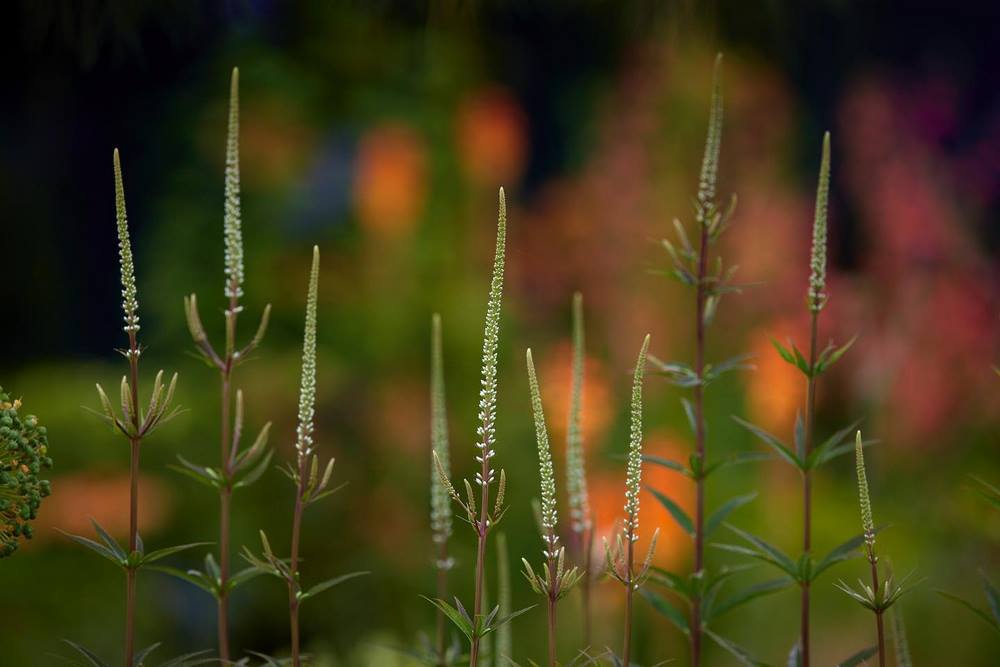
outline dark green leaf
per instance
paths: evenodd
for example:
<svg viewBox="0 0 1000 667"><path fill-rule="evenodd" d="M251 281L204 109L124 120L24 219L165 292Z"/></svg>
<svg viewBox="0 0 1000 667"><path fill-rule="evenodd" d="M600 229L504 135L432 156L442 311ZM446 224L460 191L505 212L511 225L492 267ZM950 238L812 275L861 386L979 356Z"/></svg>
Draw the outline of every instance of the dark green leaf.
<svg viewBox="0 0 1000 667"><path fill-rule="evenodd" d="M185 581L200 588L214 597L218 597L217 583L204 574L196 570L191 570L185 571L174 567L158 565L153 566L149 566L149 570L160 572L181 580Z"/></svg>
<svg viewBox="0 0 1000 667"><path fill-rule="evenodd" d="M760 538L727 523L727 528L751 544L754 548L750 550L754 556L776 566L794 578L798 578L798 569L795 563L785 554L781 550ZM714 545L721 548L734 545ZM732 547L727 550L738 552Z"/></svg>
<svg viewBox="0 0 1000 667"><path fill-rule="evenodd" d="M664 494L650 487L646 487L649 492L664 506L679 526L693 538L695 532L693 522L683 509L682 509L672 500Z"/></svg>
<svg viewBox="0 0 1000 667"><path fill-rule="evenodd" d="M332 578L314 586L304 593L300 593L299 598L302 600L312 597L350 579L369 574L371 573L367 571L359 571Z"/></svg>
<svg viewBox="0 0 1000 667"><path fill-rule="evenodd" d="M672 460L657 456L649 455L643 455L642 458L643 461L654 465L658 465L680 473L688 477L692 477L692 471L680 463Z"/></svg>
<svg viewBox="0 0 1000 667"><path fill-rule="evenodd" d="M686 578L662 568L654 566L650 570L650 580L666 587L676 592L685 598L689 600L693 597L693 591L689 582Z"/></svg>
<svg viewBox="0 0 1000 667"><path fill-rule="evenodd" d="M192 543L159 549L149 553L142 558L142 563L151 563L166 557L195 547L211 545L213 543L207 542L200 542L196 543Z"/></svg>
<svg viewBox="0 0 1000 667"><path fill-rule="evenodd" d="M640 589L640 594L652 605L655 610L666 618L682 632L686 635L690 635L690 628L687 618L666 599L650 590L644 589Z"/></svg>
<svg viewBox="0 0 1000 667"><path fill-rule="evenodd" d="M429 598L425 596L421 596L436 607L446 615L452 622L466 637L471 642L473 638L473 627L458 611L458 610L443 600Z"/></svg>
<svg viewBox="0 0 1000 667"><path fill-rule="evenodd" d="M806 453L805 455L806 443L805 430L801 412L797 411L793 435L796 453L799 460L806 460Z"/></svg>
<svg viewBox="0 0 1000 667"><path fill-rule="evenodd" d="M842 543L829 552L812 570L810 581L814 580L824 571L833 565L857 555L855 552L864 544L865 538L862 533Z"/></svg>
<svg viewBox="0 0 1000 667"><path fill-rule="evenodd" d="M117 565L124 567L125 563L125 559L119 559L116 554L105 546L85 537L63 532L65 536L77 543L88 548Z"/></svg>
<svg viewBox="0 0 1000 667"><path fill-rule="evenodd" d="M137 652L133 657L133 663L134 667L142 667L146 658L162 644L158 642Z"/></svg>
<svg viewBox="0 0 1000 667"><path fill-rule="evenodd" d="M856 334L847 343L837 349L832 345L827 347L820 356L820 358L817 362L816 375L822 373L839 360L848 349L853 345L857 338Z"/></svg>
<svg viewBox="0 0 1000 667"><path fill-rule="evenodd" d="M839 663L837 667L857 667L865 662L869 658L877 654L878 649L875 645L862 650L854 654L845 660Z"/></svg>
<svg viewBox="0 0 1000 667"><path fill-rule="evenodd" d="M77 643L66 639L61 640L79 653L94 667L109 667L103 660L92 651Z"/></svg>
<svg viewBox="0 0 1000 667"><path fill-rule="evenodd" d="M532 609L537 605L531 605L531 606L523 608L501 617L495 621L485 629L485 633L489 633L510 622L515 618L524 614Z"/></svg>
<svg viewBox="0 0 1000 667"><path fill-rule="evenodd" d="M850 439L849 445L845 451L840 451L840 446L844 444L848 437L854 434L861 421L860 419L853 422L845 428L839 430L822 443L813 449L806 460L806 467L811 469L816 468L846 451L854 452L854 439Z"/></svg>
<svg viewBox="0 0 1000 667"><path fill-rule="evenodd" d="M721 525L734 510L750 502L756 497L757 493L752 493L735 497L730 499L711 515L707 519L704 526L704 536L707 538Z"/></svg>
<svg viewBox="0 0 1000 667"><path fill-rule="evenodd" d="M101 540L115 555L120 560L124 560L127 555L125 551L118 543L115 539L111 537L95 519L91 518L90 520L94 528Z"/></svg>
<svg viewBox="0 0 1000 667"><path fill-rule="evenodd" d="M1000 624L985 611L976 606L970 602L954 594L940 590L935 591L941 596L960 604L976 615L990 626L994 631L1000 632Z"/></svg>
<svg viewBox="0 0 1000 667"><path fill-rule="evenodd" d="M692 434L697 434L697 426L694 408L690 400L681 397L681 402Z"/></svg>
<svg viewBox="0 0 1000 667"><path fill-rule="evenodd" d="M792 579L785 577L765 581L745 588L721 600L713 606L705 620L713 620L734 609L755 599L784 589L793 583Z"/></svg>
<svg viewBox="0 0 1000 667"><path fill-rule="evenodd" d="M755 435L766 444L770 446L779 456L799 469L804 469L804 464L791 450L775 436L763 429L738 417L732 416L735 421Z"/></svg>
<svg viewBox="0 0 1000 667"><path fill-rule="evenodd" d="M990 610L996 622L1000 625L1000 594L985 574L982 574L984 590Z"/></svg>
<svg viewBox="0 0 1000 667"><path fill-rule="evenodd" d="M751 654L744 648L705 628L705 634L713 640L718 645L734 656L740 663L749 667L767 667L766 663L761 662L753 658Z"/></svg>

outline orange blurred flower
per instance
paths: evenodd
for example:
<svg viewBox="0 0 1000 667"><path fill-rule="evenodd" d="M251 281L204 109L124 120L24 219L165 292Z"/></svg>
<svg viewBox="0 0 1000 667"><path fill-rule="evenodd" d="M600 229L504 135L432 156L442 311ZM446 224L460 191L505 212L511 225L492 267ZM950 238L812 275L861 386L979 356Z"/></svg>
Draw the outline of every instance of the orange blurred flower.
<svg viewBox="0 0 1000 667"><path fill-rule="evenodd" d="M420 136L410 127L397 123L386 123L370 130L360 139L353 193L356 209L362 225L370 231L380 235L396 236L408 232L414 225L422 213L427 191L426 180L426 150Z"/></svg>
<svg viewBox="0 0 1000 667"><path fill-rule="evenodd" d="M460 103L456 120L456 140L460 161L464 170L471 179L480 185L513 184L518 180L524 168L527 150L526 120L523 112L511 93L503 88L495 86L476 91Z"/></svg>
<svg viewBox="0 0 1000 667"><path fill-rule="evenodd" d="M751 421L781 437L782 432L790 432L796 414L804 405L805 383L799 371L781 358L771 343L772 338L787 345L787 339L791 338L806 356L809 350L802 347L808 343L805 326L789 319L772 323L750 334L750 348L757 372L742 374L747 388L747 407Z"/></svg>
<svg viewBox="0 0 1000 667"><path fill-rule="evenodd" d="M43 504L39 512L37 537L42 540L56 536L55 529L70 533L88 536L92 534L91 517L113 536L124 538L129 534L129 511L130 481L127 473L101 474L86 472L65 475L51 480L55 491ZM150 534L162 527L169 520L173 502L166 485L157 478L143 475L139 483L139 505L138 526L140 533Z"/></svg>

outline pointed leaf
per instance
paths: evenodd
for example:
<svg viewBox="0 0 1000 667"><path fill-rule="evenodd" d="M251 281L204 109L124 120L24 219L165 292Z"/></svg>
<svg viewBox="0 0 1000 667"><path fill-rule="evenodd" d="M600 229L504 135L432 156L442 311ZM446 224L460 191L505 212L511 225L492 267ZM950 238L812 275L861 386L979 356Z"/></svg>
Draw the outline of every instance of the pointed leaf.
<svg viewBox="0 0 1000 667"><path fill-rule="evenodd" d="M738 417L732 416L735 421L755 435L762 441L769 446L782 458L801 470L804 469L804 464L794 453L775 436L763 429Z"/></svg>
<svg viewBox="0 0 1000 667"><path fill-rule="evenodd" d="M709 637L718 645L734 656L740 663L749 667L767 667L766 663L761 662L753 658L751 654L746 649L723 637L705 628L704 632Z"/></svg>
<svg viewBox="0 0 1000 667"><path fill-rule="evenodd" d="M665 617L683 633L686 635L690 635L690 628L686 616L678 610L665 598L652 591L645 589L640 589L640 593L653 607L656 611Z"/></svg>
<svg viewBox="0 0 1000 667"><path fill-rule="evenodd" d="M938 594L963 606L989 625L995 631L1000 632L1000 624L985 611L966 600L954 594L940 590L936 590Z"/></svg>
<svg viewBox="0 0 1000 667"><path fill-rule="evenodd" d="M312 597L337 585L351 579L369 574L371 573L367 571L359 571L332 578L314 586L304 593L300 593L300 599L304 599Z"/></svg>
<svg viewBox="0 0 1000 667"><path fill-rule="evenodd" d="M706 620L715 619L732 610L755 599L785 589L794 582L789 577L781 577L756 584L743 589L721 600L712 607L709 614L706 614Z"/></svg>
<svg viewBox="0 0 1000 667"><path fill-rule="evenodd" d="M876 655L878 651L877 645L862 650L854 654L845 660L839 663L837 667L857 667L860 665L864 664L867 659Z"/></svg>
<svg viewBox="0 0 1000 667"><path fill-rule="evenodd" d="M79 653L94 667L110 667L103 660L92 651L83 646L82 645L67 639L61 640Z"/></svg>
<svg viewBox="0 0 1000 667"><path fill-rule="evenodd" d="M683 509L678 506L675 502L664 494L647 486L646 488L667 510L676 522L688 535L693 537L695 532L693 523L691 519Z"/></svg>
<svg viewBox="0 0 1000 667"><path fill-rule="evenodd" d="M166 557L195 547L212 545L212 542L198 542L168 547L153 551L143 557L141 563L147 563L154 562Z"/></svg>
<svg viewBox="0 0 1000 667"><path fill-rule="evenodd" d="M732 498L724 504L711 515L707 519L704 526L704 534L706 538L712 534L727 518L734 510L750 502L756 498L757 492L746 494Z"/></svg>

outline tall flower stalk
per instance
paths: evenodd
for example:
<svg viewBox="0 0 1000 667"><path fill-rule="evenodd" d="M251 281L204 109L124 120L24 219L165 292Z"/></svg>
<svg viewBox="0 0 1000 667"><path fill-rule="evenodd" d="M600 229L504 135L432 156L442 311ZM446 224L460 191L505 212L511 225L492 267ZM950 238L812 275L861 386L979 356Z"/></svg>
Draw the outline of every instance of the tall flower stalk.
<svg viewBox="0 0 1000 667"><path fill-rule="evenodd" d="M437 598L443 600L448 598L448 572L454 564L449 554L448 541L452 533L452 520L451 501L447 490L436 470L435 459L446 476L450 476L450 459L443 365L441 320L440 315L435 313L432 318L431 369L431 435L432 453L430 485L431 489L431 524L432 540L436 548L435 565L437 576ZM437 663L442 666L448 664L446 642L446 618L443 610L438 609L437 614L435 646Z"/></svg>
<svg viewBox="0 0 1000 667"><path fill-rule="evenodd" d="M180 457L176 469L217 490L220 510L219 515L218 564L210 553L206 558L205 570L179 574L215 596L217 604L217 629L219 658L225 662L231 659L229 623L229 597L233 589L253 576L257 571L244 571L233 575L231 567L231 521L233 491L256 481L270 465L271 456L266 444L271 423L266 423L250 448L240 451L244 415L242 390L236 389L234 402L234 371L236 366L249 357L262 341L269 321L270 305L265 307L255 335L244 347L237 347L237 320L243 309L239 299L243 296L244 267L240 198L239 140L239 70L234 68L231 76L225 175L225 194L223 224L224 254L224 295L228 304L224 311L225 327L225 343L222 353L218 353L209 340L201 321L196 294L184 297L184 308L189 331L199 353L205 362L219 372L221 395L220 463L218 468L200 467ZM168 568L161 568L175 575L179 573Z"/></svg>
<svg viewBox="0 0 1000 667"><path fill-rule="evenodd" d="M647 334L642 344L634 370L630 409L630 440L627 458L625 504L625 522L622 530L616 533L615 546L611 547L605 537L604 543L608 574L624 585L626 591L623 646L621 664L631 666L631 653L633 602L634 592L639 589L647 577L660 529L654 531L647 554L641 566L636 569L634 554L635 543L638 539L641 479L643 457L642 452L643 431L642 426L642 386L650 338Z"/></svg>
<svg viewBox="0 0 1000 667"><path fill-rule="evenodd" d="M177 414L178 409L170 409L177 381L176 372L168 385L164 385L162 369L155 377L148 407L144 411L139 401L139 362L142 351L138 338L140 328L134 264L129 234L124 190L119 153L116 148L113 155L116 214L124 320L128 346L122 353L128 361L128 374L122 377L120 385L121 411L116 413L102 385L97 385L101 408L100 416L127 439L129 446L129 533L127 550L121 547L97 522L93 522L101 543L79 536L68 536L118 565L126 574L126 593L124 659L125 667L133 667L135 655L136 574L143 565L196 545L184 545L146 553L138 531L140 452L145 438L159 426Z"/></svg>
<svg viewBox="0 0 1000 667"><path fill-rule="evenodd" d="M863 451L861 432L857 430L854 448L860 512L862 521L864 548L864 553L870 567L870 585L858 580L859 586L856 590L841 581L836 586L863 606L873 612L876 621L877 653L880 667L885 667L886 663L885 637L883 615L905 593L912 587L907 582L909 575L896 584L890 571L881 583L878 565L879 558L876 549L876 536Z"/></svg>
<svg viewBox="0 0 1000 667"><path fill-rule="evenodd" d="M503 286L507 216L504 190L500 187L498 219L495 256L484 329L481 383L476 447L479 451L475 458L480 469L475 473L476 492L469 480L464 480L466 495L464 500L454 488L441 460L434 454L436 471L442 484L449 494L465 511L467 520L477 535L477 552L474 583L475 587L473 610L471 616L456 597L454 606L442 599L429 600L439 609L443 611L470 642L470 667L479 666L481 639L528 609L523 609L504 616L498 616L499 607L494 608L489 614L485 614L485 556L488 535L502 518L506 510L503 500L506 488L506 475L502 468L498 474L491 462L496 452L496 422L497 374L500 319ZM490 494L493 483L498 483L495 499Z"/></svg>
<svg viewBox="0 0 1000 667"><path fill-rule="evenodd" d="M570 397L567 426L566 475L572 534L582 574L581 580L584 647L589 647L591 643L591 624L592 618L591 595L593 538L593 522L589 501L583 441L582 420L585 359L585 337L582 293L576 292L573 297L572 312L572 356Z"/></svg>
<svg viewBox="0 0 1000 667"><path fill-rule="evenodd" d="M264 557L258 557L245 548L244 557L254 568L282 579L287 586L292 667L301 667L302 660L300 637L299 610L302 602L344 581L368 573L356 572L329 579L306 590L302 587L299 569L302 516L307 507L333 493L337 489L329 487L335 460L330 458L320 475L320 464L313 439L316 389L316 343L318 288L320 256L318 247L314 246L306 307L298 415L295 446L296 454L295 464L288 464L284 471L295 487L295 499L292 518L290 556L286 559L277 558L264 531L260 531Z"/></svg>
<svg viewBox="0 0 1000 667"><path fill-rule="evenodd" d="M810 316L809 367L815 368L817 360L817 341L818 317L826 302L825 285L827 257L827 218L830 172L830 135L828 131L824 136L820 169L817 188L810 264L811 270L807 302ZM816 401L816 373L809 373L806 380L807 384L804 435L802 455L808 459L813 447ZM803 667L810 667L810 583L808 579L801 583L800 650ZM803 523L803 554L811 554L812 474L811 467L802 471Z"/></svg>
<svg viewBox="0 0 1000 667"><path fill-rule="evenodd" d="M565 569L565 548L560 545L557 530L557 510L555 476L541 396L530 347L526 353L526 361L538 450L541 498L540 507L540 520L541 536L544 543L543 555L545 559L542 575L537 575L528 560L523 558L524 574L534 592L545 597L547 607L548 667L555 667L557 663L557 602L567 594L584 573L577 568Z"/></svg>

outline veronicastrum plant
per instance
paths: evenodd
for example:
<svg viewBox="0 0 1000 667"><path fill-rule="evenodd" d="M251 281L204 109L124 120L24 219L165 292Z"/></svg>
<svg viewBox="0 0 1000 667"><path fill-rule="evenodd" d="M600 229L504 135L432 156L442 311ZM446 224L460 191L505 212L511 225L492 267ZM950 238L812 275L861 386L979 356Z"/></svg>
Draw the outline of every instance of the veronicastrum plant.
<svg viewBox="0 0 1000 667"><path fill-rule="evenodd" d="M11 556L18 548L19 542L33 538L31 522L35 519L43 498L51 494L50 482L39 477L43 470L51 468L52 460L48 453L47 429L39 424L38 418L33 415L20 415L21 399L12 399L0 386L0 558Z"/></svg>
<svg viewBox="0 0 1000 667"><path fill-rule="evenodd" d="M220 508L218 562L210 552L204 558L204 569L183 571L168 567L157 568L190 582L212 595L217 601L218 654L222 661L230 661L229 622L229 596L233 589L261 572L252 567L231 573L231 520L233 491L255 482L268 468L272 454L266 446L271 422L266 423L249 449L240 449L244 423L243 390L237 389L233 398L233 371L259 346L267 327L271 306L265 307L255 334L245 346L237 347L237 319L243 308L239 301L243 294L244 268L240 198L239 143L239 70L234 68L231 77L225 175L224 234L224 295L228 302L225 311L225 344L220 354L210 342L199 315L197 297L194 293L184 298L184 310L189 331L202 361L219 372L221 395L220 463L217 467L196 465L178 455L179 464L174 469L216 490L219 496Z"/></svg>
<svg viewBox="0 0 1000 667"><path fill-rule="evenodd" d="M721 588L739 569L725 568L713 573L705 566L705 542L734 510L751 501L755 493L730 498L710 515L706 516L705 487L710 475L726 466L760 460L760 454L745 453L710 462L707 453L704 395L706 387L725 373L749 368L745 354L712 364L706 362L706 334L723 296L742 292L741 286L733 283L736 267L725 267L722 258L712 251L730 222L737 201L734 195L724 207L716 194L723 119L720 53L715 62L707 135L694 207L696 241L694 245L683 223L674 218L676 241L664 239L662 243L669 260L669 275L694 291L695 319L694 327L695 357L693 365L662 361L650 354L653 369L677 386L692 390L691 399L683 398L682 405L695 439L695 447L686 464L656 456L645 456L646 462L666 467L691 479L696 486L696 504L693 518L668 496L654 489L649 490L693 542L693 572L684 575L653 567L649 581L665 587L687 604L686 614L664 597L649 589L641 591L644 597L690 640L691 665L701 665L703 633L743 660L745 651L708 629L708 624L723 614L760 595L777 590L782 584L770 581L764 586L739 591L722 600L716 600Z"/></svg>
<svg viewBox="0 0 1000 667"><path fill-rule="evenodd" d="M97 388L101 410L97 414L128 441L130 454L129 477L130 481L129 532L127 548L121 545L96 522L92 520L99 541L76 535L68 535L71 539L114 563L124 571L126 578L126 609L124 647L124 665L130 667L140 663L157 645L136 652L135 640L136 576L139 569L172 554L204 544L188 544L147 552L138 531L139 470L141 446L148 436L178 413L179 408L171 408L177 380L176 372L167 386L163 382L163 370L159 371L154 380L148 406L144 409L140 403L139 380L139 362L142 351L138 338L139 329L138 296L133 258L128 228L123 182L119 153L116 148L113 157L116 213L124 318L128 347L120 352L128 361L129 371L120 382L120 411L116 411L104 389L98 383ZM69 644L94 664L105 664L88 650L77 644Z"/></svg>
<svg viewBox="0 0 1000 667"><path fill-rule="evenodd" d="M641 475L643 458L642 451L643 432L642 427L642 386L650 339L648 334L643 341L634 370L630 409L630 438L626 469L625 512L625 522L622 530L616 532L613 546L604 538L607 574L625 586L624 636L621 665L631 665L631 633L634 592L642 586L648 576L659 532L658 528L654 531L644 562L637 568L635 562L635 543L638 539Z"/></svg>
<svg viewBox="0 0 1000 667"><path fill-rule="evenodd" d="M260 531L263 553L259 556L244 546L243 555L252 567L281 579L287 585L291 646L291 663L293 667L300 667L302 660L300 648L299 611L301 603L345 581L369 572L356 572L343 575L321 582L307 589L302 588L299 569L301 526L304 509L335 492L337 488L329 488L335 460L331 458L320 474L320 464L313 440L316 384L316 340L319 266L320 261L319 248L314 246L306 307L297 431L296 436L296 459L294 464L289 463L283 470L295 486L295 499L292 517L290 555L287 559L276 556L264 531Z"/></svg>
<svg viewBox="0 0 1000 667"><path fill-rule="evenodd" d="M456 596L454 607L444 599L429 600L450 619L468 640L470 645L470 667L479 666L481 639L528 609L524 609L501 616L497 605L488 613L484 613L486 538L507 511L503 501L506 487L506 473L501 469L498 475L491 462L495 454L496 439L495 433L499 331L503 284L506 232L506 205L503 187L499 192L499 209L495 257L484 330L481 383L476 447L480 453L475 457L480 469L475 473L475 481L479 488L476 492L469 480L464 480L466 495L464 499L459 495L441 461L435 453L435 468L441 483L453 500L463 508L465 518L477 535L477 556L475 574L475 594L472 615L468 613ZM494 483L498 484L495 500L490 490Z"/></svg>
<svg viewBox="0 0 1000 667"><path fill-rule="evenodd" d="M523 558L524 574L534 592L545 597L547 609L548 667L555 667L557 663L557 602L565 596L580 579L584 573L575 567L565 570L565 548L559 544L557 529L557 510L555 476L540 391L531 351L527 349L526 360L539 460L541 501L540 516L541 538L545 545L543 550L544 562L541 575L536 573L527 559Z"/></svg>
<svg viewBox="0 0 1000 667"><path fill-rule="evenodd" d="M817 381L853 345L854 339L839 347L830 342L822 351L818 347L818 318L827 302L826 285L829 187L830 179L830 136L828 132L824 135L817 187L810 259L810 273L805 304L810 316L809 353L804 354L791 342L786 346L776 341L772 341L781 358L802 373L806 382L806 398L804 422L800 413L795 424L792 448L764 429L737 417L735 421L748 430L765 444L782 460L793 466L800 474L802 481L802 552L796 562L772 545L746 533L733 529L745 542L745 546L717 545L721 548L740 553L753 552L753 557L764 560L781 570L787 582L795 582L801 590L799 640L795 643L789 656L789 663L810 667L810 596L812 583L826 570L835 564L852 556L863 541L861 537L854 538L838 546L822 558L816 560L812 553L812 478L814 471L834 459L853 450L848 436L858 426L855 422L831 435L818 445L815 444L816 399Z"/></svg>
<svg viewBox="0 0 1000 667"><path fill-rule="evenodd" d="M899 583L895 582L891 570L880 584L878 563L879 559L876 550L876 531L874 525L864 458L861 432L857 430L854 448L856 459L856 469L860 510L861 510L865 556L870 566L871 578L870 585L859 579L857 590L840 580L836 586L864 607L873 612L876 622L877 648L862 651L869 656L877 651L880 667L886 667L886 655L883 616L899 599L916 584L909 583L910 575L905 576Z"/></svg>

